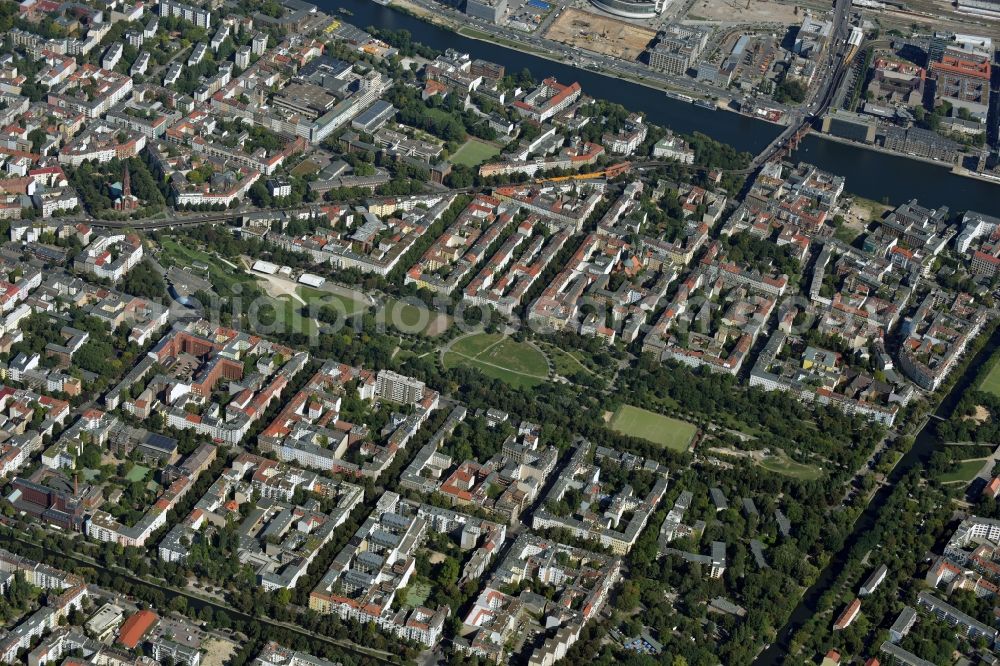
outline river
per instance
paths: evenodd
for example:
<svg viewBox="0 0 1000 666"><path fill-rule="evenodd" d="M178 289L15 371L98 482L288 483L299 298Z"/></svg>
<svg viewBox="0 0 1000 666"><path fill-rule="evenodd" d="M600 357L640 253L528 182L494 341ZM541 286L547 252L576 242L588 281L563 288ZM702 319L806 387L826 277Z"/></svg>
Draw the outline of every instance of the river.
<svg viewBox="0 0 1000 666"><path fill-rule="evenodd" d="M661 92L639 84L553 61L502 46L469 38L368 0L311 0L327 13L340 16L337 10L343 6L354 14L343 19L362 28L372 25L388 29L407 29L415 40L438 49L453 48L502 64L512 73L528 68L537 79L552 75L562 81L579 81L586 94L616 102L631 110L643 112L650 121L683 133L700 132L745 151L757 153L780 133L781 127L731 112L706 110L668 97ZM973 209L986 213L997 213L1000 187L987 182L955 175L944 167L847 145L811 135L804 142L794 157L845 177L848 191L870 199L898 204L919 196L922 204L933 206L947 205L953 210Z"/></svg>
<svg viewBox="0 0 1000 666"><path fill-rule="evenodd" d="M870 531L874 526L882 507L888 499L897 483L916 466L927 464L938 444L935 429L936 419L929 419L916 437L913 445L888 475L888 483L880 487L858 519L840 551L833 556L816 581L805 593L772 645L759 656L755 663L760 666L775 666L782 663L786 655L790 639L809 619L815 612L820 597L829 590L860 537ZM964 373L940 403L933 414L943 419L947 419L963 394L976 378L982 365L1000 346L1000 327L968 365Z"/></svg>

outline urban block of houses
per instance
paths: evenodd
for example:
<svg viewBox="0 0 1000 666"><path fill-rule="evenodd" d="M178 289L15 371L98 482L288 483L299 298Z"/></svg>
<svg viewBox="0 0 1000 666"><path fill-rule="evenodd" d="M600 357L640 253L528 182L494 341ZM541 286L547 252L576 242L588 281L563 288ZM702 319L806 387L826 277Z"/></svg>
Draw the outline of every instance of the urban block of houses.
<svg viewBox="0 0 1000 666"><path fill-rule="evenodd" d="M257 336L221 327L202 320L178 323L147 353L147 357L165 371L129 388L137 401L143 401L146 410L162 412L168 425L180 429L191 429L217 442L232 445L238 444L308 361L308 355Z"/></svg>
<svg viewBox="0 0 1000 666"><path fill-rule="evenodd" d="M186 560L192 545L203 539L211 539L212 534L232 521L237 526L240 562L252 568L265 591L293 588L307 571L314 558L332 537L335 529L346 521L350 513L363 500L363 489L353 484L333 480L279 462L242 452L212 485L186 518L172 529L158 544L159 557L171 563ZM332 509L321 508L321 500L334 503Z"/></svg>
<svg viewBox="0 0 1000 666"><path fill-rule="evenodd" d="M177 472L168 474L163 479L170 482L159 494L154 503L138 521L132 524L124 524L102 508L98 508L86 519L85 528L86 535L98 541L114 543L123 546L143 547L154 532L166 524L167 515L190 490L200 476L214 461L216 454L216 447L209 444L202 444L178 465L174 466Z"/></svg>
<svg viewBox="0 0 1000 666"><path fill-rule="evenodd" d="M567 146L561 147L553 157L540 157L529 159L518 159L484 163L479 167L479 175L483 177L506 176L517 174L523 174L529 176L555 169L576 170L595 164L600 157L605 154L605 149L602 145L591 142L584 142L580 141Z"/></svg>
<svg viewBox="0 0 1000 666"><path fill-rule="evenodd" d="M549 231L543 219L532 212L486 262L476 276L466 286L463 293L463 300L471 305L490 307L502 314L510 316L533 285L570 238L571 234L567 229L559 229L548 235L544 232Z"/></svg>
<svg viewBox="0 0 1000 666"><path fill-rule="evenodd" d="M143 259L143 244L138 235L118 232L105 232L96 236L92 241L74 260L74 268L99 278L116 282L122 278Z"/></svg>
<svg viewBox="0 0 1000 666"><path fill-rule="evenodd" d="M543 446L540 440L541 429L534 424L523 422L516 428L508 427L511 432L504 440L500 451L483 463L475 459L460 461L445 453L442 448L466 418L466 408L458 404L451 412L441 427L402 473L399 487L425 493L437 493L450 500L453 506L476 506L487 511L509 523L514 520L537 498L546 480L554 469L559 453L552 445ZM493 428L505 427L498 423Z"/></svg>
<svg viewBox="0 0 1000 666"><path fill-rule="evenodd" d="M103 163L116 158L120 160L136 157L146 144L146 136L130 129L113 127L104 123L91 123L86 129L60 148L58 158L60 163L76 167L88 161Z"/></svg>
<svg viewBox="0 0 1000 666"><path fill-rule="evenodd" d="M654 144L652 155L655 158L661 159L674 160L683 164L693 164L695 159L695 152L690 147L688 143L678 136L668 131L666 135Z"/></svg>
<svg viewBox="0 0 1000 666"><path fill-rule="evenodd" d="M693 535L701 531L696 527L689 526L683 522L685 514L690 507L693 500L693 495L691 491L684 490L679 494L661 526L658 535L658 541L661 551L665 551L670 543L676 539Z"/></svg>
<svg viewBox="0 0 1000 666"><path fill-rule="evenodd" d="M917 278L912 270L888 260L865 255L851 248L825 243L817 258L809 288L810 300L825 310L832 324L827 326L829 333L835 328L838 335L856 349L876 339L884 337L884 333L894 328L910 301Z"/></svg>
<svg viewBox="0 0 1000 666"><path fill-rule="evenodd" d="M812 165L801 163L795 165L779 162L772 162L765 165L746 196L745 204L752 215L765 214L765 221L779 227L791 226L800 233L825 236L833 233L832 218L843 192L845 183L844 178L819 169ZM753 216L746 224L759 226L762 220ZM740 216L736 216L732 224L737 224Z"/></svg>
<svg viewBox="0 0 1000 666"><path fill-rule="evenodd" d="M701 265L681 283L674 298L650 330L643 342L643 351L653 353L662 360L674 360L693 367L705 367L711 370L735 375L740 370L751 348L763 330L779 296L784 293L788 276L765 275L733 264L719 257L720 249L718 243L713 243L702 260Z"/></svg>
<svg viewBox="0 0 1000 666"><path fill-rule="evenodd" d="M540 123L550 119L566 109L579 99L582 94L582 90L579 84L575 82L569 85L562 84L552 77L546 79L536 88L514 103L514 110L527 119Z"/></svg>
<svg viewBox="0 0 1000 666"><path fill-rule="evenodd" d="M686 551L671 547L662 548L661 555L678 557L689 563L699 565L702 569L703 576L706 572L710 579L718 579L722 577L727 567L726 544L720 541L713 541L710 545L710 554Z"/></svg>
<svg viewBox="0 0 1000 666"><path fill-rule="evenodd" d="M392 492L385 492L377 502L374 510L333 562L309 598L309 608L321 614L330 614L363 623L374 622L382 631L432 647L440 640L444 622L452 610L444 606L432 610L423 606L394 608L394 600L415 576L417 559L429 556L426 542L430 539L446 538L456 544L463 558L459 584L477 580L484 575L503 543L506 532L505 526L449 510L409 501Z"/></svg>
<svg viewBox="0 0 1000 666"><path fill-rule="evenodd" d="M353 65L321 54L322 43L309 40L295 47L287 40L271 51L260 53L263 57L213 93L210 98L212 108L227 117L234 116L264 128L297 136L311 143L318 143L349 123L376 102L392 84L391 78L374 69L355 71ZM261 110L266 101L266 90L286 82L290 83L272 97L270 108Z"/></svg>
<svg viewBox="0 0 1000 666"><path fill-rule="evenodd" d="M176 92L155 85L145 84L134 89L131 97L109 110L105 119L109 125L125 128L143 135L148 141L163 137L168 127L180 120L182 114L178 106L180 102Z"/></svg>
<svg viewBox="0 0 1000 666"><path fill-rule="evenodd" d="M1 386L0 391L0 432L5 440L0 445L0 478L10 478L43 449L43 435L53 436L62 428L70 414L70 404L64 400L40 394L30 389ZM35 414L40 414L41 418L37 419Z"/></svg>
<svg viewBox="0 0 1000 666"><path fill-rule="evenodd" d="M333 229L320 229L309 235L295 237L279 232L267 233L267 239L284 248L306 254L318 263L328 263L339 269L353 269L385 276L400 265L400 261L426 232L431 225L449 208L454 197L414 197L398 201L398 209L383 205L363 207L330 206L323 209ZM372 208L378 208L381 212L375 213ZM415 208L416 203L426 207Z"/></svg>
<svg viewBox="0 0 1000 666"><path fill-rule="evenodd" d="M555 221L573 232L579 232L588 218L603 198L603 191L596 187L557 183L555 184L529 184L498 187L493 189L492 197L501 201L516 203L522 210L539 215L542 219Z"/></svg>
<svg viewBox="0 0 1000 666"><path fill-rule="evenodd" d="M573 330L583 335L598 336L612 343L620 334L628 343L636 338L641 327L666 293L676 274L670 267L631 242L643 221L638 211L638 198L642 191L641 183L632 183L598 223L597 231L588 235L563 269L530 306L528 320L552 330ZM585 304L598 310L588 312ZM654 267L661 270L647 270Z"/></svg>
<svg viewBox="0 0 1000 666"><path fill-rule="evenodd" d="M935 560L924 579L931 587L943 589L949 594L957 589L969 590L979 597L994 598L1000 591L1000 521L972 515L962 521L948 540L942 555Z"/></svg>
<svg viewBox="0 0 1000 666"><path fill-rule="evenodd" d="M596 446L585 440L579 440L568 463L533 515L532 525L535 530L552 528L565 529L576 537L595 541L618 555L627 554L632 547L662 498L667 488L667 478L656 463L628 454ZM602 469L615 471L615 482L601 482ZM638 492L631 483L644 487L646 492ZM622 483L621 478L632 480Z"/></svg>
<svg viewBox="0 0 1000 666"><path fill-rule="evenodd" d="M927 611L934 615L940 620L952 625L971 640L983 639L989 648L996 647L998 631L990 625L979 621L939 598L929 591L925 590L918 593L918 607Z"/></svg>
<svg viewBox="0 0 1000 666"><path fill-rule="evenodd" d="M49 93L47 100L50 105L82 114L89 119L94 119L102 116L114 106L124 100L132 90L133 80L128 76L90 64L84 64L67 77L54 91Z"/></svg>
<svg viewBox="0 0 1000 666"><path fill-rule="evenodd" d="M938 255L957 235L957 229L949 223L950 210L946 207L930 209L920 205L915 199L899 206L880 222L870 241L866 240L866 251L875 251L885 256L898 247L913 252L918 252L924 257L929 270L930 259Z"/></svg>
<svg viewBox="0 0 1000 666"><path fill-rule="evenodd" d="M223 121L221 117L206 110L198 109L167 129L163 137L166 142L188 147L193 153L255 171L267 176L271 175L292 155L305 149L306 141L301 136L289 141L270 130L249 127L240 119L233 121ZM261 145L265 141L256 135L255 131L267 132L267 139L276 139L282 143L281 148L273 149Z"/></svg>
<svg viewBox="0 0 1000 666"><path fill-rule="evenodd" d="M775 331L758 357L750 375L750 386L771 390L786 390L800 399L836 406L849 414L858 414L884 425L891 427L901 406L907 404L912 394L912 388L900 377L897 383L877 379L868 371L852 366L850 358L839 352L812 345L801 337L788 335L783 331Z"/></svg>
<svg viewBox="0 0 1000 666"><path fill-rule="evenodd" d="M902 332L905 336L900 347L898 360L900 369L921 388L930 391L936 390L954 367L964 352L968 343L976 337L987 318L987 311L985 307L976 303L974 297L965 293L948 293L935 289L925 296L914 314L903 322Z"/></svg>
<svg viewBox="0 0 1000 666"><path fill-rule="evenodd" d="M129 340L142 347L150 343L156 335L168 322L168 309L155 301L118 292L109 289L94 287L85 283L83 288L84 308L88 315L98 318L112 331L117 330L123 324L129 327Z"/></svg>
<svg viewBox="0 0 1000 666"><path fill-rule="evenodd" d="M90 594L88 587L82 579L77 576L31 561L6 551L0 551L0 586L5 591L14 575L23 575L26 582L47 592L44 605L0 637L0 661L7 663L18 663L20 651L28 649L45 634L58 629L67 619L71 611L79 611Z"/></svg>
<svg viewBox="0 0 1000 666"><path fill-rule="evenodd" d="M340 663L317 657L304 652L290 649L272 641L266 644L254 661L251 662L251 666L336 666Z"/></svg>
<svg viewBox="0 0 1000 666"><path fill-rule="evenodd" d="M148 153L157 172L169 182L173 201L178 207L207 205L228 207L234 202L243 200L249 190L261 177L261 173L253 168L236 163L223 162L221 166L205 155L198 154L183 146L158 141L148 143Z"/></svg>
<svg viewBox="0 0 1000 666"><path fill-rule="evenodd" d="M263 452L274 454L278 459L325 472L377 478L417 432L431 412L437 408L439 395L420 381L386 370L375 373L329 360L282 408L278 414L259 436L259 446ZM371 433L366 423L352 423L341 419L345 401L366 403L377 410L391 410L388 422L381 432ZM405 414L394 412L397 405L404 406L411 413Z"/></svg>
<svg viewBox="0 0 1000 666"><path fill-rule="evenodd" d="M69 185L67 178L55 158L44 158L34 167L17 170L20 176L0 179L0 219L20 220L25 209L35 209L39 211L43 220L47 220L60 211L72 211L78 209L80 199L75 189ZM46 228L49 223L36 221L30 222L15 222L11 224L11 237L20 235L19 229L29 228L33 223ZM13 167L12 162L8 162L8 167ZM37 236L28 240L37 240Z"/></svg>
<svg viewBox="0 0 1000 666"><path fill-rule="evenodd" d="M648 129L644 122L641 114L630 114L623 126L617 133L605 133L602 138L602 144L609 153L624 155L632 155L646 139Z"/></svg>
<svg viewBox="0 0 1000 666"><path fill-rule="evenodd" d="M458 286L485 258L489 249L504 238L515 225L516 207L484 194L479 194L457 217L453 223L435 241L412 267L407 270L405 282L443 294L451 294ZM523 235L519 226L515 233Z"/></svg>
<svg viewBox="0 0 1000 666"><path fill-rule="evenodd" d="M969 272L986 279L991 279L996 275L1000 262L1000 218L995 217L972 211L968 211L962 217L962 230L955 239L955 249L969 258Z"/></svg>
<svg viewBox="0 0 1000 666"><path fill-rule="evenodd" d="M583 627L600 613L621 576L621 560L617 558L562 544L550 539L523 532L518 537L464 618L461 637L456 640L456 647L461 651L495 663L507 663L512 656L511 649L515 637L524 638L524 643L531 646L537 637L540 644L526 655L529 664L547 666L564 657L568 649L578 638ZM500 590L519 586L527 587L518 595L507 594ZM544 636L554 628L554 635Z"/></svg>

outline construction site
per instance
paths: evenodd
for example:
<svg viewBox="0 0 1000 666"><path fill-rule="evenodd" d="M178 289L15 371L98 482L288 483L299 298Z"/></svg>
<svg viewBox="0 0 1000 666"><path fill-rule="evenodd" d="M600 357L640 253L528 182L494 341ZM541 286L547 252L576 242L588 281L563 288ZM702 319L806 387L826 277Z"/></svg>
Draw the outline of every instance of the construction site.
<svg viewBox="0 0 1000 666"><path fill-rule="evenodd" d="M691 6L685 17L690 20L703 20L725 22L739 21L741 22L792 25L801 21L803 3L786 3L773 0L696 0ZM821 5L825 9L829 9L829 4L816 3L817 10Z"/></svg>
<svg viewBox="0 0 1000 666"><path fill-rule="evenodd" d="M618 19L593 13L575 8L566 8L547 30L545 36L549 39L588 51L631 61L637 60L657 34L655 30L637 25Z"/></svg>

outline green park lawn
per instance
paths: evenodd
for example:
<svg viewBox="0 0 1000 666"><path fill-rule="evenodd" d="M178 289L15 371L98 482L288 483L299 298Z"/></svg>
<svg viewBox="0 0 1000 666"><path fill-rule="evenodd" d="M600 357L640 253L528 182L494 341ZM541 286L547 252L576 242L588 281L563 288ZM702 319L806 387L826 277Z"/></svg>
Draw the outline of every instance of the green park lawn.
<svg viewBox="0 0 1000 666"><path fill-rule="evenodd" d="M383 307L382 313L385 323L404 333L414 333L431 337L435 337L446 331L452 323L451 317L446 314L415 304L388 297Z"/></svg>
<svg viewBox="0 0 1000 666"><path fill-rule="evenodd" d="M955 469L941 474L938 478L941 483L968 483L973 479L982 467L986 458L980 458L978 459L970 459L959 461Z"/></svg>
<svg viewBox="0 0 1000 666"><path fill-rule="evenodd" d="M317 329L316 321L302 314L302 304L288 295L283 295L277 298L269 297L261 305L257 311L257 319L263 327L261 333L279 338L281 333L301 333L307 335L313 335Z"/></svg>
<svg viewBox="0 0 1000 666"><path fill-rule="evenodd" d="M297 294L308 304L302 307L308 308L315 304L317 310L324 305L332 305L349 318L364 313L367 309L367 304L348 295L321 290L309 287L301 287L296 288Z"/></svg>
<svg viewBox="0 0 1000 666"><path fill-rule="evenodd" d="M553 345L546 349L550 359L552 360L555 371L564 377L570 377L581 372L593 374L591 370L584 365L574 354Z"/></svg>
<svg viewBox="0 0 1000 666"><path fill-rule="evenodd" d="M517 342L501 334L476 333L457 340L445 354L443 360L445 366L449 368L461 365L477 368L488 376L498 379L518 387L528 387L537 385L547 380L548 372L548 361L544 354L529 344Z"/></svg>
<svg viewBox="0 0 1000 666"><path fill-rule="evenodd" d="M696 426L687 422L628 405L621 405L611 419L609 425L613 430L622 434L646 440L675 451L685 451L690 445L697 431Z"/></svg>
<svg viewBox="0 0 1000 666"><path fill-rule="evenodd" d="M471 358L474 358L490 347L499 342L504 336L498 333L493 334L483 333L479 333L466 336L455 341L451 348L451 352Z"/></svg>
<svg viewBox="0 0 1000 666"><path fill-rule="evenodd" d="M251 281L255 281L255 278L229 266L211 254L178 242L170 237L162 237L160 243L162 251L157 258L164 265L172 265L180 267L191 267L193 263L197 262L208 265L209 279L217 289L221 288L225 291L231 291L233 286L237 283Z"/></svg>
<svg viewBox="0 0 1000 666"><path fill-rule="evenodd" d="M774 454L766 456L764 459L758 462L759 466L769 471L786 476L805 481L812 481L818 479L822 474L821 469L813 465L809 465L798 462L792 459L782 452L781 454Z"/></svg>
<svg viewBox="0 0 1000 666"><path fill-rule="evenodd" d="M451 160L454 164L459 164L472 167L477 166L487 160L499 154L500 150L495 146L474 138L470 138L452 155Z"/></svg>

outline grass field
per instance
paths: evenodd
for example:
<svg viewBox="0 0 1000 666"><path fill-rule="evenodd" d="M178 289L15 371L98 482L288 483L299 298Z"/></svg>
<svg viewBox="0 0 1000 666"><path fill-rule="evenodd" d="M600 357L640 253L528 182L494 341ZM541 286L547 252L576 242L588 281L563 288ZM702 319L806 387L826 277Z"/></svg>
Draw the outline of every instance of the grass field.
<svg viewBox="0 0 1000 666"><path fill-rule="evenodd" d="M367 309L366 304L347 295L301 286L296 288L296 292L307 304L307 308L315 304L317 308L327 305L332 305L349 317L364 313Z"/></svg>
<svg viewBox="0 0 1000 666"><path fill-rule="evenodd" d="M846 224L836 228L834 235L835 238L849 245L864 231L855 227L847 226Z"/></svg>
<svg viewBox="0 0 1000 666"><path fill-rule="evenodd" d="M484 352L488 348L498 343L504 336L498 333L494 334L481 333L470 335L459 339L451 346L451 351L460 355L473 358Z"/></svg>
<svg viewBox="0 0 1000 666"><path fill-rule="evenodd" d="M137 464L130 470L126 476L126 479L131 482L136 482L141 481L146 477L150 470L149 468L142 465Z"/></svg>
<svg viewBox="0 0 1000 666"><path fill-rule="evenodd" d="M803 464L793 460L783 453L769 455L758 462L759 466L769 471L801 480L808 481L816 480L822 475L822 471L816 466Z"/></svg>
<svg viewBox="0 0 1000 666"><path fill-rule="evenodd" d="M458 339L444 355L443 361L445 366L449 368L461 365L477 368L487 375L519 387L527 387L534 386L547 380L548 372L548 361L544 354L530 345L517 342L501 334L477 333Z"/></svg>
<svg viewBox="0 0 1000 666"><path fill-rule="evenodd" d="M317 173L321 168L319 164L308 159L301 162L291 170L291 174L295 176L301 177L315 173Z"/></svg>
<svg viewBox="0 0 1000 666"><path fill-rule="evenodd" d="M315 320L302 314L303 305L289 295L282 295L278 297L267 297L267 303L262 303L257 312L257 320L264 329L260 332L265 335L278 335L283 332L292 332L313 335L317 329L317 324Z"/></svg>
<svg viewBox="0 0 1000 666"><path fill-rule="evenodd" d="M611 419L608 425L616 432L646 440L675 451L684 451L688 449L696 433L697 429L693 424L649 411L628 405L621 405Z"/></svg>
<svg viewBox="0 0 1000 666"><path fill-rule="evenodd" d="M425 307L391 298L388 298L382 310L382 315L386 323L405 333L413 333L430 337L435 337L446 331L452 325L452 318L446 314L431 310Z"/></svg>
<svg viewBox="0 0 1000 666"><path fill-rule="evenodd" d="M959 462L954 470L941 474L938 478L941 483L967 483L972 480L983 466L985 459L967 459Z"/></svg>
<svg viewBox="0 0 1000 666"><path fill-rule="evenodd" d="M981 379L978 386L979 390L992 394L996 396L1000 396L1000 362L993 364L986 376Z"/></svg>
<svg viewBox="0 0 1000 666"><path fill-rule="evenodd" d="M499 154L500 150L495 146L474 138L470 138L452 155L451 160L455 164L459 164L472 167L477 166L483 162Z"/></svg>
<svg viewBox="0 0 1000 666"><path fill-rule="evenodd" d="M547 347L547 352L553 363L554 368L557 373L565 377L570 377L581 372L592 375L592 371L584 365L576 356L569 352L554 346Z"/></svg>

